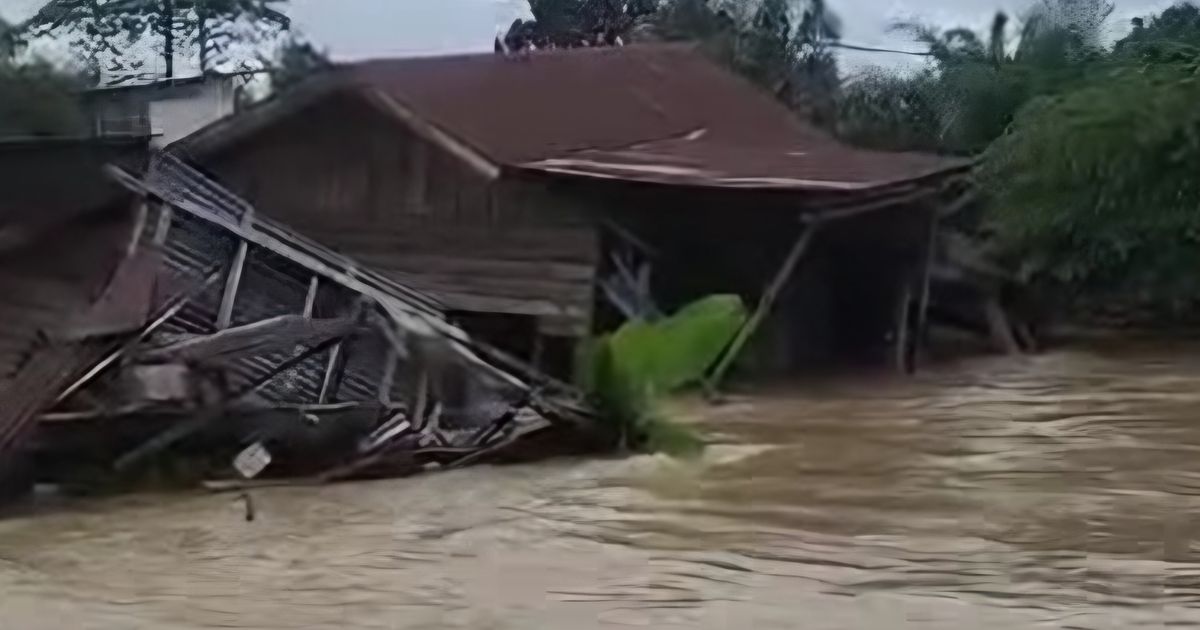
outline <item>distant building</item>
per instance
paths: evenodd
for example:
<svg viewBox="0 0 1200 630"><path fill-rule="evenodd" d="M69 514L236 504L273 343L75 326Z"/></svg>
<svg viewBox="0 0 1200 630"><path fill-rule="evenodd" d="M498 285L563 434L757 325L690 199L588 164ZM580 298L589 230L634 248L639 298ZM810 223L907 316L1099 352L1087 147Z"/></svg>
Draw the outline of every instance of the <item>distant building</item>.
<svg viewBox="0 0 1200 630"><path fill-rule="evenodd" d="M162 147L185 137L219 119L235 113L238 75L208 75L171 79L162 79L121 86L97 88L86 92L85 99L95 135L101 137L149 137L153 146Z"/></svg>

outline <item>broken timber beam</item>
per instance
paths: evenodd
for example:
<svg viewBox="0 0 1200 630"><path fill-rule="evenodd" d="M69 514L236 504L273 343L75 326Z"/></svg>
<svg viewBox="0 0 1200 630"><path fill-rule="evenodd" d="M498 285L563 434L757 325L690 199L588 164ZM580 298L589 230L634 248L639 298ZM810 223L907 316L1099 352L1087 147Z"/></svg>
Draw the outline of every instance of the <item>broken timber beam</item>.
<svg viewBox="0 0 1200 630"><path fill-rule="evenodd" d="M309 287L306 295L303 316L310 319L314 313L316 300L319 289L320 280L318 276L313 275L310 280Z"/></svg>
<svg viewBox="0 0 1200 630"><path fill-rule="evenodd" d="M247 240L240 240L233 261L229 270L222 299L220 305L216 322L216 330L224 330L230 326L235 302L248 252L249 244Z"/></svg>
<svg viewBox="0 0 1200 630"><path fill-rule="evenodd" d="M822 220L818 219L807 223L800 235L796 240L780 268L763 293L755 310L738 331L726 351L713 370L706 384L709 391L716 391L727 373L740 354L745 345L772 309L774 304L792 276L799 262L822 224Z"/></svg>
<svg viewBox="0 0 1200 630"><path fill-rule="evenodd" d="M154 202L159 211L158 218L153 236L153 243L158 246L162 246L166 243L173 217L173 209L169 204L158 202Z"/></svg>
<svg viewBox="0 0 1200 630"><path fill-rule="evenodd" d="M142 353L140 358L149 361L169 361L204 362L229 359L252 354L263 354L297 345L309 345L348 335L360 326L356 319L348 318L325 320L315 320L296 315L283 315L249 324L227 329L213 334L184 340L167 346Z"/></svg>

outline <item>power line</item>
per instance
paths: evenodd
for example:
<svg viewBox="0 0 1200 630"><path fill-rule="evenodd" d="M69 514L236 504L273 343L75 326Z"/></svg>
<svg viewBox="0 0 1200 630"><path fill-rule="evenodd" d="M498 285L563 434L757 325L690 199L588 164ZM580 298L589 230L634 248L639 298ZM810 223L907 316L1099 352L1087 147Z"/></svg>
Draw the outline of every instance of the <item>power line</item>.
<svg viewBox="0 0 1200 630"><path fill-rule="evenodd" d="M864 46L839 42L830 42L829 46L858 51L896 54L900 54L914 56L930 56L933 54L928 51L908 51L893 49L880 48Z"/></svg>

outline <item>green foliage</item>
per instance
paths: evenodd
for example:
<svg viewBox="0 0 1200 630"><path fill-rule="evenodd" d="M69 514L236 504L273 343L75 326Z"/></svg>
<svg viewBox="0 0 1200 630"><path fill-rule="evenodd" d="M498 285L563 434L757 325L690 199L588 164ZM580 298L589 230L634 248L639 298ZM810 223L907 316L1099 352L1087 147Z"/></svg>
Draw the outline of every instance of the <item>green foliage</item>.
<svg viewBox="0 0 1200 630"><path fill-rule="evenodd" d="M1036 100L1019 116L1011 134L998 140L985 155L984 183L995 200L990 223L1000 244L1018 261L1029 280L1057 287L1082 303L1125 302L1132 306L1180 311L1200 301L1200 245L1200 113L1200 54L1187 59L1146 65L1115 60L1094 73L1078 87L1058 96Z"/></svg>
<svg viewBox="0 0 1200 630"><path fill-rule="evenodd" d="M1025 16L1015 48L1007 45L1007 18L1000 13L986 36L958 28L945 31L919 24L897 25L927 47L931 63L926 70L904 76L874 72L844 88L838 111L838 134L855 143L890 149L914 149L981 155L980 180L987 200L984 224L975 227L1035 287L1056 298L1074 315L1100 314L1097 310L1179 317L1200 305L1200 218L1200 54L1200 8L1182 3L1153 17L1135 20L1132 32L1106 51L1101 36L1113 6L1105 0L1044 0Z"/></svg>
<svg viewBox="0 0 1200 630"><path fill-rule="evenodd" d="M613 45L618 38L626 38L641 18L655 13L658 9L658 0L637 0L618 2L607 0L529 0L533 20L516 20L509 29L504 38L509 47L515 50L531 44L541 48L549 47L570 48L586 45Z"/></svg>
<svg viewBox="0 0 1200 630"><path fill-rule="evenodd" d="M901 76L875 69L844 86L837 106L836 135L855 145L886 150L907 150L936 151L944 149L943 120L944 97L941 92L938 78L932 71L924 71L908 76Z"/></svg>
<svg viewBox="0 0 1200 630"><path fill-rule="evenodd" d="M622 435L626 443L638 450L655 451L662 450L676 454L696 453L703 444L683 427L675 426L662 416L656 407L659 398L688 386L698 384L746 319L745 309L739 297L719 295L705 298L685 307L672 316L655 322L629 321L615 332L592 340L580 353L576 380L590 395L602 416Z"/></svg>
<svg viewBox="0 0 1200 630"><path fill-rule="evenodd" d="M893 26L927 47L931 65L924 71L907 76L869 77L844 88L838 107L836 128L843 137L853 142L884 149L941 151L946 153L978 154L1008 129L1020 108L1035 98L1068 90L1087 76L1091 68L1104 59L1099 45L1112 5L1102 0L1045 0L1026 16L1017 47L1010 51L1007 45L1008 16L997 13L986 38L965 28L942 30L921 23L899 23Z"/></svg>
<svg viewBox="0 0 1200 630"><path fill-rule="evenodd" d="M326 52L319 49L309 42L293 35L289 37L281 44L272 58L262 58L263 64L270 69L271 88L273 92L284 90L315 74L332 68L333 64Z"/></svg>
<svg viewBox="0 0 1200 630"><path fill-rule="evenodd" d="M144 68L146 60L129 52L147 43L155 47L164 66L166 77L173 77L175 57L181 54L192 57L202 72L221 62L229 61L235 44L257 43L288 28L290 22L280 9L288 0L52 0L23 26L21 36L26 39L50 35L70 38L71 46L82 64L97 75L101 69L134 75Z"/></svg>

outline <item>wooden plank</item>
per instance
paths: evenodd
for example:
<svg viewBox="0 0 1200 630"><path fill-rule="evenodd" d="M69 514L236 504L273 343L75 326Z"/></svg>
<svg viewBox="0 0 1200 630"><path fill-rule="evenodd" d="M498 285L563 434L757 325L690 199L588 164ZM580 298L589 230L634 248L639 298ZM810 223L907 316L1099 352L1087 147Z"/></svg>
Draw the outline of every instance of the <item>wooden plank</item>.
<svg viewBox="0 0 1200 630"><path fill-rule="evenodd" d="M312 345L332 338L346 336L359 326L352 318L317 320L298 315L284 315L241 326L225 329L214 334L189 339L143 353L140 358L151 361L181 361L190 362L225 361L249 354L258 355L291 348L297 345Z"/></svg>
<svg viewBox="0 0 1200 630"><path fill-rule="evenodd" d="M425 289L445 305L450 310L483 313L491 313L556 318L564 322L570 322L573 327L577 321L588 318L589 309L581 303L562 304L540 299L527 300L445 291L434 289Z"/></svg>
<svg viewBox="0 0 1200 630"><path fill-rule="evenodd" d="M999 350L1008 354L1021 354L1021 349L1014 335L1013 328L1005 312L998 299L993 296L988 296L984 303L984 310L993 341Z"/></svg>
<svg viewBox="0 0 1200 630"><path fill-rule="evenodd" d="M444 253L424 254L414 253L410 250L388 250L373 252L357 252L356 258L375 267L410 271L426 275L486 277L490 279L531 279L550 282L577 283L590 283L594 272L595 264L583 262L557 262L545 260L517 261L482 257L471 253L459 256Z"/></svg>
<svg viewBox="0 0 1200 630"><path fill-rule="evenodd" d="M153 244L160 246L165 244L167 240L173 217L173 208L168 204L164 204L160 202L155 202L159 210L156 226L153 237Z"/></svg>
<svg viewBox="0 0 1200 630"><path fill-rule="evenodd" d="M593 229L586 227L550 227L537 225L505 226L439 225L421 221L407 215L396 215L379 222L334 222L331 218L306 216L288 221L296 230L323 243L335 245L344 250L358 252L406 252L488 259L538 262L548 260L560 262L592 262L598 257L595 251L596 235Z"/></svg>
<svg viewBox="0 0 1200 630"><path fill-rule="evenodd" d="M305 303L303 311L303 315L306 319L312 317L319 288L320 280L319 276L313 275L310 280L309 287L306 294Z"/></svg>
<svg viewBox="0 0 1200 630"><path fill-rule="evenodd" d="M240 240L238 247L227 277L224 292L220 305L216 322L217 331L228 328L231 322L234 306L248 251L249 243L245 240Z"/></svg>
<svg viewBox="0 0 1200 630"><path fill-rule="evenodd" d="M326 404L336 393L339 379L339 373L344 365L342 360L343 350L343 344L338 342L332 349L326 367L318 400L318 404Z"/></svg>
<svg viewBox="0 0 1200 630"><path fill-rule="evenodd" d="M396 281L422 291L461 293L522 300L542 300L558 303L587 304L591 301L591 280L566 282L541 280L536 278L504 277L423 273L406 270L399 270L380 265L372 265L379 271Z"/></svg>
<svg viewBox="0 0 1200 630"><path fill-rule="evenodd" d="M397 350L394 346L389 346L385 356L383 373L380 378L378 389L378 399L380 403L386 407L390 404L390 396L394 381L395 374L399 357Z"/></svg>

